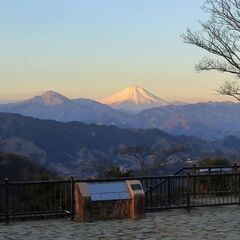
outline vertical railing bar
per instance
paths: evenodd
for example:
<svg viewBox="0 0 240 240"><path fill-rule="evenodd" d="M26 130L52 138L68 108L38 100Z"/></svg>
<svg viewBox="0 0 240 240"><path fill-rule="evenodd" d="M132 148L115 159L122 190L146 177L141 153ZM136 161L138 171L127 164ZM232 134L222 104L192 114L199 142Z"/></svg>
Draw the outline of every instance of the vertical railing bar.
<svg viewBox="0 0 240 240"><path fill-rule="evenodd" d="M71 190L71 221L74 221L74 183L75 185L74 181L74 177L73 176L70 178Z"/></svg>
<svg viewBox="0 0 240 240"><path fill-rule="evenodd" d="M147 207L150 208L149 201L149 193L148 189L149 191L148 185L148 181L146 178L145 183L145 188L147 193L145 201L146 200L146 202L145 202Z"/></svg>
<svg viewBox="0 0 240 240"><path fill-rule="evenodd" d="M152 185L151 183L149 188L150 194L150 205L149 203L151 209L153 206L153 201L151 200L153 200L152 196L153 198L152 193L153 195L152 189Z"/></svg>
<svg viewBox="0 0 240 240"><path fill-rule="evenodd" d="M216 199L215 203L218 204L219 204L219 175L217 175L216 178L216 192L215 196L216 194Z"/></svg>
<svg viewBox="0 0 240 240"><path fill-rule="evenodd" d="M178 178L177 183L176 185L178 190L182 188L179 187L181 186L180 181ZM181 206L181 201L180 204L177 204Z"/></svg>
<svg viewBox="0 0 240 240"><path fill-rule="evenodd" d="M225 184L224 188L225 186L225 190L227 198L226 197L227 204L230 202L229 197L230 199L229 195L228 186L229 182L228 184L229 180L229 177L227 176L225 180L226 180Z"/></svg>
<svg viewBox="0 0 240 240"><path fill-rule="evenodd" d="M234 204L238 203L237 202L237 181L238 177L236 174L234 177L234 193L235 197ZM234 164L234 173L238 174L237 173L238 171L238 166L236 162Z"/></svg>
<svg viewBox="0 0 240 240"><path fill-rule="evenodd" d="M239 192L239 173L236 177L236 198L235 196L236 200L235 200L237 204Z"/></svg>
<svg viewBox="0 0 240 240"><path fill-rule="evenodd" d="M196 198L196 179L194 176L193 181L193 198ZM196 173L196 164L194 164L193 167L193 175L197 174Z"/></svg>
<svg viewBox="0 0 240 240"><path fill-rule="evenodd" d="M168 204L170 207L171 198L170 193L171 195L171 189L170 182L170 178L167 178L167 186L168 200Z"/></svg>
<svg viewBox="0 0 240 240"><path fill-rule="evenodd" d="M68 199L67 197L67 193L68 187L67 189L68 183L64 183L64 197L65 195L64 199L65 198L64 202L64 206L65 210L69 210L68 207L67 203Z"/></svg>
<svg viewBox="0 0 240 240"><path fill-rule="evenodd" d="M47 216L47 198L48 197L44 196L44 206L45 210L44 208L45 212L45 216ZM45 187L46 186L42 186L43 192Z"/></svg>
<svg viewBox="0 0 240 240"><path fill-rule="evenodd" d="M209 176L206 176L207 180L206 190L205 195L205 206L207 206L207 200L209 188ZM211 171L211 170L209 167L210 171Z"/></svg>
<svg viewBox="0 0 240 240"><path fill-rule="evenodd" d="M160 189L160 203L162 209L163 201L163 195L164 197L163 192L163 185L162 184L158 186L160 187L159 191Z"/></svg>
<svg viewBox="0 0 240 240"><path fill-rule="evenodd" d="M8 178L5 178L4 182L5 180L5 223L8 224L9 224L9 182Z"/></svg>
<svg viewBox="0 0 240 240"><path fill-rule="evenodd" d="M214 200L214 204L217 204L218 200L218 176L220 175L217 175L215 181L215 189L214 187L215 193L214 192L215 195Z"/></svg>
<svg viewBox="0 0 240 240"><path fill-rule="evenodd" d="M62 211L62 191L63 191L63 186L65 186L62 184L60 185L60 188L59 188L59 207L60 209L58 209ZM63 185L63 186L62 185Z"/></svg>
<svg viewBox="0 0 240 240"><path fill-rule="evenodd" d="M56 184L52 185L55 187L53 187L54 191L54 208L53 209L54 211L57 210L57 206L56 208L57 202L57 188Z"/></svg>
<svg viewBox="0 0 240 240"><path fill-rule="evenodd" d="M188 172L187 175L187 210L189 214L190 211L190 172Z"/></svg>
<svg viewBox="0 0 240 240"><path fill-rule="evenodd" d="M234 176L234 204L236 204L237 200L237 176Z"/></svg>
<svg viewBox="0 0 240 240"><path fill-rule="evenodd" d="M159 206L160 198L160 189L159 186L156 190L156 206L158 207ZM158 182L158 180L155 180L155 184L159 183Z"/></svg>
<svg viewBox="0 0 240 240"><path fill-rule="evenodd" d="M210 177L209 181L210 181L208 193L207 201L207 205L211 205L211 196L212 198L211 194L213 190L212 191L213 187L213 177Z"/></svg>
<svg viewBox="0 0 240 240"><path fill-rule="evenodd" d="M167 189L167 180L164 184L164 188L165 202L165 208L168 203L168 196L167 192L168 194Z"/></svg>
<svg viewBox="0 0 240 240"><path fill-rule="evenodd" d="M240 185L239 187L240 181L240 174L238 174L238 203L240 207Z"/></svg>
<svg viewBox="0 0 240 240"><path fill-rule="evenodd" d="M226 185L223 185L224 191L222 192L226 193L224 194L223 195L223 196L226 194L227 195L226 199L224 196L224 199L225 200L227 201L224 203L228 203L228 194L226 187ZM224 182L222 182L226 184L227 182L225 181L229 180L224 176Z"/></svg>
<svg viewBox="0 0 240 240"><path fill-rule="evenodd" d="M39 186L41 185L36 185L36 184L32 186L33 190L34 193L36 189L36 192L40 191L39 190ZM36 207L40 206L38 205L39 203L39 198L40 196L35 196L35 207ZM41 211L41 206L40 209ZM37 194L39 195L39 193Z"/></svg>
<svg viewBox="0 0 240 240"><path fill-rule="evenodd" d="M49 209L47 210L51 211L52 209L52 191L50 190L49 193ZM52 184L53 183L49 183L49 190L50 188L51 190Z"/></svg>
<svg viewBox="0 0 240 240"><path fill-rule="evenodd" d="M150 197L150 206L153 207L153 192L152 188L153 186L153 182L151 178L150 181L150 194L151 192Z"/></svg>
<svg viewBox="0 0 240 240"><path fill-rule="evenodd" d="M223 185L221 190L222 192L221 197L222 195L222 202L224 205L225 200L224 202L224 190L223 192L224 188ZM225 177L223 175L223 184L225 181ZM223 190L222 191L222 189L223 189Z"/></svg>

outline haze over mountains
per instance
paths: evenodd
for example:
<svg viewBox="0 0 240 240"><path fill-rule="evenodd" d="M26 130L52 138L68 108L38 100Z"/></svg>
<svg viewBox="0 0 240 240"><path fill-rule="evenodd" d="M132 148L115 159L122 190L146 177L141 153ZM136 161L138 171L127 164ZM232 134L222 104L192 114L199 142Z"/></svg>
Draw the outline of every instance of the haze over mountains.
<svg viewBox="0 0 240 240"><path fill-rule="evenodd" d="M240 104L236 103L226 102L204 102L206 103L186 104L188 105L178 106L174 105L157 108L150 109L143 111L136 115L127 123L130 128L131 126L145 128L158 128L169 133L176 135L180 135L182 134L190 136L195 136L210 140L218 139L229 135L233 135L240 136L240 128L239 124L240 114Z"/></svg>
<svg viewBox="0 0 240 240"><path fill-rule="evenodd" d="M65 122L77 121L87 123L94 123L100 125L112 125L124 128L158 128L171 134L195 136L210 140L218 139L228 135L235 135L240 136L240 126L239 122L240 116L240 104L229 102L209 102L190 104L177 104L158 98L141 87L133 86L124 89L119 92L101 100L101 103L93 100L80 98L78 99L70 99L58 93L51 91L47 92L40 96L37 96L27 100L16 103L0 104L0 112L17 113L26 116L30 116L42 119L47 119Z"/></svg>
<svg viewBox="0 0 240 240"><path fill-rule="evenodd" d="M29 117L24 117L18 114L0 113L0 152L13 153L24 156L46 167L50 170L65 175L74 175L80 177L85 177L96 176L103 171L113 166L118 166L134 170L139 170L141 166L140 161L132 157L121 154L121 149L130 146L142 146L149 149L149 155L147 158L148 168L155 170L155 174L171 172L180 169L189 158L197 160L207 156L227 156L233 161L239 156L240 150L239 145L240 139L236 137L229 137L220 141L210 142L195 137L175 136L168 134L157 129L123 129L112 126L103 126L91 124L90 125L78 122L64 123L48 120L41 120ZM163 154L173 149L177 149L176 153L173 152L167 159Z"/></svg>
<svg viewBox="0 0 240 240"><path fill-rule="evenodd" d="M70 99L58 93L51 91L49 91L40 96L36 96L30 99L15 103L4 104L0 105L0 111L5 112L13 113L17 113L21 114L25 116L30 116L42 119L50 119L64 122L73 121L80 121L88 123L105 124L110 125L125 119L127 115L123 113L112 108L107 105L102 104L93 100L85 99Z"/></svg>
<svg viewBox="0 0 240 240"><path fill-rule="evenodd" d="M233 160L238 160L240 138L233 136L229 137L228 135L235 135L240 136L240 128L239 124L240 114L240 105L229 102L217 103L213 102L179 105L175 105L156 97L139 87L134 88L130 87L123 91L122 100L119 93L105 100L109 105L88 99L70 99L58 93L51 91L21 102L0 105L0 112L0 152L18 154L34 161L52 171L64 175L74 175L80 177L96 176L112 166L118 166L139 171L140 163L133 158L120 155L120 149L129 146L145 146L155 153L155 158L148 156L149 165L152 170L151 174L170 173L187 164L188 159L196 160L206 157L225 156ZM181 149L177 153L165 158L161 157L163 153L172 149ZM140 107L145 109L139 112ZM16 116L13 112L21 114ZM159 164L163 164L159 169ZM152 108L153 104L157 106Z"/></svg>

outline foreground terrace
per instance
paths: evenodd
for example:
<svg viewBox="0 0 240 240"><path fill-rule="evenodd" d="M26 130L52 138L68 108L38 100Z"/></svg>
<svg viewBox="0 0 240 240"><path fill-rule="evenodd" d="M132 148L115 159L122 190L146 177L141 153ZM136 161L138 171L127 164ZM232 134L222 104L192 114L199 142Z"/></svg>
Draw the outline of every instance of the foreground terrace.
<svg viewBox="0 0 240 240"><path fill-rule="evenodd" d="M190 168L184 168L172 175L166 176L139 177L134 179L142 183L145 204L141 209L146 211L146 218L139 220L105 220L77 223L77 208L73 207L79 202L74 193L80 184L107 183L129 181L129 179L107 179L75 180L71 178L70 180L26 182L10 182L6 180L0 184L0 240L5 239L85 239L175 239L179 240L184 239L239 239L240 227L240 167L236 165L229 167L222 167L200 168L195 166ZM104 204L116 201L111 199L110 201L104 200ZM101 205L106 207L106 213L109 205Z"/></svg>
<svg viewBox="0 0 240 240"><path fill-rule="evenodd" d="M26 240L35 239L82 239L86 240L95 239L145 239L151 240L156 239L175 239L179 240L188 239L213 239L238 240L240 231L240 210L239 206L225 206L221 207L194 208L189 214L185 209L164 210L156 213L147 213L145 219L139 220L131 220L127 219L121 220L96 221L91 223L79 223L73 222L68 219L64 219L37 221L13 222L9 225L5 225L4 223L0 223L0 240L9 239L22 239Z"/></svg>

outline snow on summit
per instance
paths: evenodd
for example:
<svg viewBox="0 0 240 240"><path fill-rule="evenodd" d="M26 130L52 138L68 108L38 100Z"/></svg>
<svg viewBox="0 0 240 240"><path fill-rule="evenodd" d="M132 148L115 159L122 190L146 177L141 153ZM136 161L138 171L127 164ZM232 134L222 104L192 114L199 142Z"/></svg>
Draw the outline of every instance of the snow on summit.
<svg viewBox="0 0 240 240"><path fill-rule="evenodd" d="M156 96L155 96L143 88L139 86L130 86L112 95L101 100L100 102L111 106L115 108L119 108L121 109L137 111L157 106L161 106L168 105L168 102Z"/></svg>

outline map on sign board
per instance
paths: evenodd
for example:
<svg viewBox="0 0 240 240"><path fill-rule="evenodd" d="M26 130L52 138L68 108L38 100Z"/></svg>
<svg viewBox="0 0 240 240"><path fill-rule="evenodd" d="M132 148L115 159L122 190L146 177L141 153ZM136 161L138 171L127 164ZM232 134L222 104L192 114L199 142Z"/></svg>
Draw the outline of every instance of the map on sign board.
<svg viewBox="0 0 240 240"><path fill-rule="evenodd" d="M132 190L136 191L137 190L142 190L142 188L140 184L131 184L131 186Z"/></svg>

